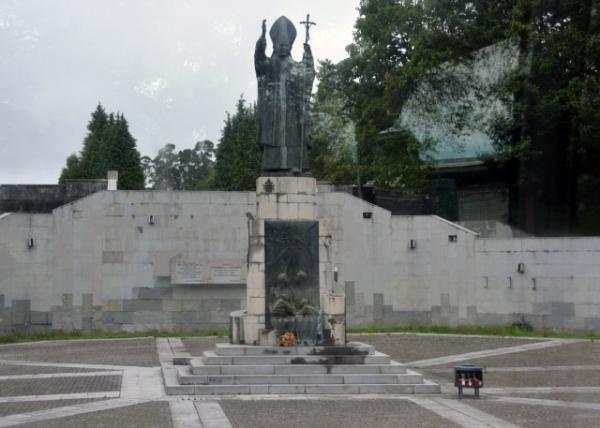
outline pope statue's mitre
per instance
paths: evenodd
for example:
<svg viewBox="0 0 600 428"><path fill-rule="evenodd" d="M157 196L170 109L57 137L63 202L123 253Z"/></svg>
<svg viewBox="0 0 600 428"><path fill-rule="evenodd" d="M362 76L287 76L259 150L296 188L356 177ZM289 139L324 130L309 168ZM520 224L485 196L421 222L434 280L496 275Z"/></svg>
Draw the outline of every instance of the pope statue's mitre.
<svg viewBox="0 0 600 428"><path fill-rule="evenodd" d="M289 19L284 16L282 16L276 20L272 26L269 33L274 46L278 46L278 45L283 43L287 44L291 47L296 37L297 33L294 25Z"/></svg>

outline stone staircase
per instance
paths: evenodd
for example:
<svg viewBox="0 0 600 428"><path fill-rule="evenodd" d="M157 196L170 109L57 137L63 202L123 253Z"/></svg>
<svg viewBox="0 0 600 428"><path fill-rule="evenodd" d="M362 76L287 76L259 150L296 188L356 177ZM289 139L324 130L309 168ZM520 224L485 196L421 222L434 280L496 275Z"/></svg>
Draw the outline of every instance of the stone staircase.
<svg viewBox="0 0 600 428"><path fill-rule="evenodd" d="M202 357L174 358L173 365L162 367L167 395L250 394L362 394L373 393L396 394L434 394L440 392L440 385L424 380L421 374L407 369L401 364L390 359L388 355L378 352L370 345L355 342L342 346L299 346L290 348L246 345L216 344L216 351L205 351Z"/></svg>

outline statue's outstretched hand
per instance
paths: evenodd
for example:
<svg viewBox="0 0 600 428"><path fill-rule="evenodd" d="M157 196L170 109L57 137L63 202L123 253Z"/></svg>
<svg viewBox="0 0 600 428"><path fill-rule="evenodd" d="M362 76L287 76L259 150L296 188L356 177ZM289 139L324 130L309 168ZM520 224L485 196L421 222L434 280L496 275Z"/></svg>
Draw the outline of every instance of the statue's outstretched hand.
<svg viewBox="0 0 600 428"><path fill-rule="evenodd" d="M257 46L259 49L264 50L266 49L266 20L265 18L262 22L262 32L260 38L258 39Z"/></svg>

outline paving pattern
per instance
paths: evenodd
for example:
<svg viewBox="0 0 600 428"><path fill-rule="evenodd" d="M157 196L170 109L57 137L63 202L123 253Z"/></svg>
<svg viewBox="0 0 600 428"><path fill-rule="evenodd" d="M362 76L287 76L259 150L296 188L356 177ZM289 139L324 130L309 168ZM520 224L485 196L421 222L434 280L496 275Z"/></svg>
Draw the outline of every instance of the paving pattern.
<svg viewBox="0 0 600 428"><path fill-rule="evenodd" d="M28 413L51 409L58 407L73 406L87 403L97 401L93 399L80 399L78 400L60 400L38 401L24 401L0 403L0 416L6 416L16 414Z"/></svg>
<svg viewBox="0 0 600 428"><path fill-rule="evenodd" d="M600 426L600 343L590 341L435 335L390 334L386 335L350 335L348 339L369 343L442 385L442 394L429 396L377 395L231 396L199 396L192 398L165 395L160 366L173 365L173 357L182 358L212 349L216 343L227 342L227 338L149 338L114 340L62 341L0 346L0 427L145 427L204 428L307 427L464 427L529 428L556 427L583 428ZM452 367L465 361L485 366L485 385L479 400L469 394L460 401L452 384Z"/></svg>
<svg viewBox="0 0 600 428"><path fill-rule="evenodd" d="M452 428L460 426L408 400L376 399L371 399L361 400L288 400L250 401L228 400L222 401L221 405L234 428L258 427L271 428L278 428L284 426L291 428L307 427L322 428L338 427L353 428L371 427L386 428L395 428L399 426L430 428L437 428L442 426Z"/></svg>
<svg viewBox="0 0 600 428"><path fill-rule="evenodd" d="M0 346L0 360L9 360L66 363L80 363L91 364L145 366L149 367L159 365L155 347L155 340L151 338L132 339L88 340L54 341L6 345Z"/></svg>
<svg viewBox="0 0 600 428"><path fill-rule="evenodd" d="M385 334L348 334L348 340L353 341L366 342L373 345L378 351L388 354L396 361L403 362L413 361L478 351L529 344L540 342L536 340L519 338L494 338L482 336L436 335L435 340L431 340L432 336L427 334Z"/></svg>

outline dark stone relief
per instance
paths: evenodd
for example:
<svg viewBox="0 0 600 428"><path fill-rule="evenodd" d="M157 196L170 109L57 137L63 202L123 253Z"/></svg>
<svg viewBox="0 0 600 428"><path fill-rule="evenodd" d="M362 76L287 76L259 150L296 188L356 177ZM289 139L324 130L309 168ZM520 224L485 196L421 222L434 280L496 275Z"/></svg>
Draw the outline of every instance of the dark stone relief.
<svg viewBox="0 0 600 428"><path fill-rule="evenodd" d="M318 232L318 221L285 221L265 221L265 254L266 308L266 328L276 330L277 336L289 331L295 334L301 344L308 345L318 344L322 338L322 330L320 315Z"/></svg>

